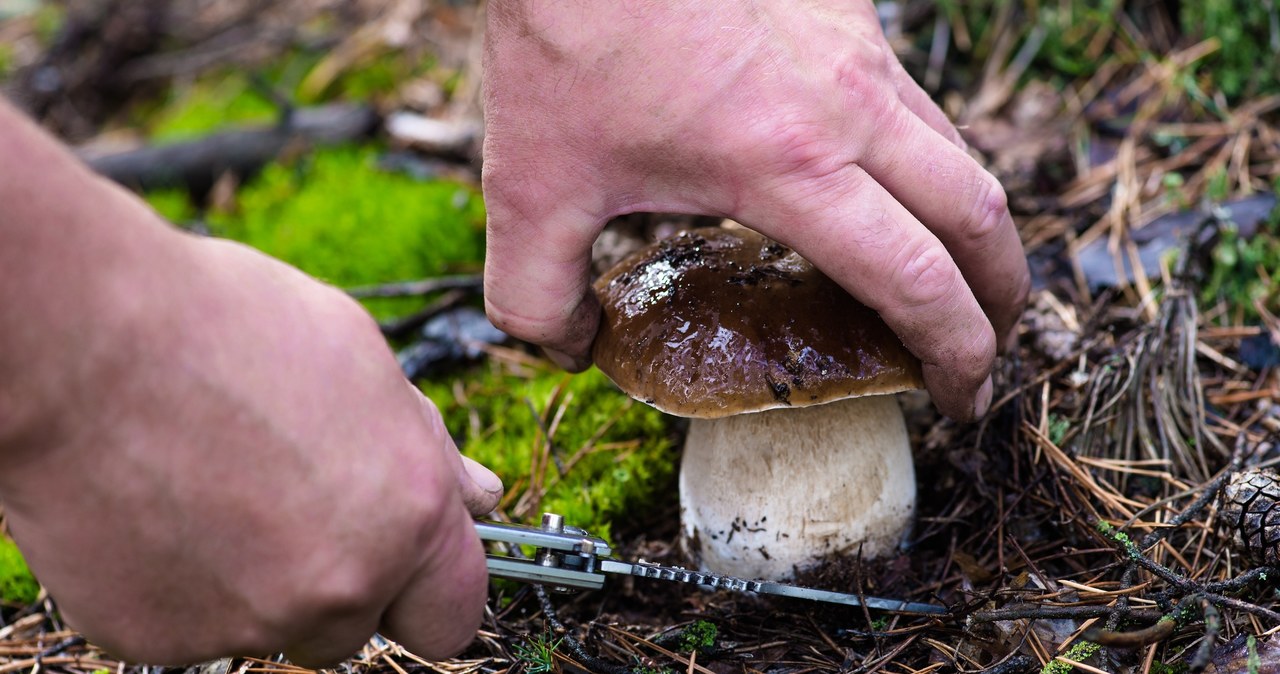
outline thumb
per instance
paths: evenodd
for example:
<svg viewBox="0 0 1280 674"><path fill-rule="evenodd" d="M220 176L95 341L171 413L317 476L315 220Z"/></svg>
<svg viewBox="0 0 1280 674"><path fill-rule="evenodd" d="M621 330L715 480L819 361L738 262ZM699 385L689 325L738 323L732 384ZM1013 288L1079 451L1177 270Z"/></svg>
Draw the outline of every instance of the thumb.
<svg viewBox="0 0 1280 674"><path fill-rule="evenodd" d="M557 363L569 370L582 370L590 365L590 348L599 323L600 308L590 288L591 247L605 221L603 209L591 205L592 201L603 202L587 191L569 197L553 189L541 189L527 177L506 176L504 171L486 164L483 189L488 213L484 295L487 313L495 326L516 337L544 347Z"/></svg>
<svg viewBox="0 0 1280 674"><path fill-rule="evenodd" d="M482 516L492 511L497 506L504 492L504 487L501 480L497 475L481 464L468 457L462 456L444 424L441 416L434 403L409 382L410 388L418 400L424 420L440 440L447 460L453 461L453 470L457 478L460 494L467 509L472 516Z"/></svg>
<svg viewBox="0 0 1280 674"><path fill-rule="evenodd" d="M462 498L472 516L482 516L491 512L496 508L504 493L504 487L499 477L489 469L473 459L459 454L461 465L459 480Z"/></svg>

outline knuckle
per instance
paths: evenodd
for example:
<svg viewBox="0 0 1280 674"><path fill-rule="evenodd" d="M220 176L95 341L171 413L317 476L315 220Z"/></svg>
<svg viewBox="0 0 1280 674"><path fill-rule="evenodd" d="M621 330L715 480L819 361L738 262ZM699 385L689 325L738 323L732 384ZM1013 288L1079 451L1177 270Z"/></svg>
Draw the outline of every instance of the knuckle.
<svg viewBox="0 0 1280 674"><path fill-rule="evenodd" d="M898 268L897 286L901 295L900 303L905 306L915 308L938 306L948 301L955 296L959 279L959 273L945 248L934 242L925 240L910 244L904 248Z"/></svg>
<svg viewBox="0 0 1280 674"><path fill-rule="evenodd" d="M896 56L888 44L882 40L859 40L855 49L850 49L836 56L832 62L838 82L847 90L857 90L869 84L879 88L900 65Z"/></svg>
<svg viewBox="0 0 1280 674"><path fill-rule="evenodd" d="M842 91L847 103L847 109L858 111L853 120L856 128L866 135L864 147L873 147L877 144L871 141L877 138L902 136L906 132L912 116L907 114L897 92L894 70L901 67L890 49L878 42L869 43L867 52L837 58L833 66L838 91Z"/></svg>
<svg viewBox="0 0 1280 674"><path fill-rule="evenodd" d="M994 241L999 237L1009 233L1005 231L1009 218L1008 200L1004 190L994 177L984 173L975 188L974 210L969 220L966 236L973 242L982 243Z"/></svg>
<svg viewBox="0 0 1280 674"><path fill-rule="evenodd" d="M486 313L491 323L500 330L516 338L539 344L547 343L558 333L560 321L558 317L517 311L513 309L504 301L493 296L501 293L486 289L485 304Z"/></svg>
<svg viewBox="0 0 1280 674"><path fill-rule="evenodd" d="M514 337L542 346L562 350L568 353L589 349L599 321L599 307L594 295L584 288L576 287L553 297L538 298L526 303L527 307L524 311L513 308L516 304L503 293L486 289L486 313L494 326Z"/></svg>
<svg viewBox="0 0 1280 674"><path fill-rule="evenodd" d="M818 126L810 122L778 118L757 128L748 142L756 146L765 156L759 158L764 165L774 167L778 175L790 177L809 177L830 172L833 155L829 150L822 131Z"/></svg>
<svg viewBox="0 0 1280 674"><path fill-rule="evenodd" d="M371 565L355 555L335 562L318 578L299 589L300 596L296 601L295 614L309 619L304 621L321 624L362 615L373 611L373 604L386 593L384 575L374 571Z"/></svg>

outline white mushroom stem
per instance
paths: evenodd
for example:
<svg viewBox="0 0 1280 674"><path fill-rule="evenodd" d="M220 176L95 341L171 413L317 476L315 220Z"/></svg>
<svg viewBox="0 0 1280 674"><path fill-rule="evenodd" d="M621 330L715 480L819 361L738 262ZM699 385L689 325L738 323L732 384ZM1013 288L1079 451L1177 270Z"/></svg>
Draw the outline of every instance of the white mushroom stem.
<svg viewBox="0 0 1280 674"><path fill-rule="evenodd" d="M878 395L801 408L783 408L722 418L690 420L680 477L682 519L686 543L705 570L747 578L786 580L797 570L834 554L859 554L869 559L894 549L908 530L916 503L916 487L911 449L900 407L893 395Z"/></svg>

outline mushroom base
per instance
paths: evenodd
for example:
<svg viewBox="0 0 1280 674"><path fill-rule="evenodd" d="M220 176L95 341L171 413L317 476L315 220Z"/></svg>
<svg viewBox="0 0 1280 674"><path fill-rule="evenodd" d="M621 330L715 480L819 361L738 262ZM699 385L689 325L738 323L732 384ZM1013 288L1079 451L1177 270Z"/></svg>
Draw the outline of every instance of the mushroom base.
<svg viewBox="0 0 1280 674"><path fill-rule="evenodd" d="M723 418L691 420L680 473L681 507L684 543L705 570L747 578L788 580L799 570L836 554L858 554L871 559L895 548L910 526L917 497L912 453L901 410L891 394L848 399L806 408L784 408Z"/></svg>

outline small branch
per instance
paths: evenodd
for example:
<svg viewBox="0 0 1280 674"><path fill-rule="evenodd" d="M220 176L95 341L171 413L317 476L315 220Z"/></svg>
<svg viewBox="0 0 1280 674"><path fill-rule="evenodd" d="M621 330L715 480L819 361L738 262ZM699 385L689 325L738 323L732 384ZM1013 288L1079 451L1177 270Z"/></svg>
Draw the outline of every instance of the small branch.
<svg viewBox="0 0 1280 674"><path fill-rule="evenodd" d="M1021 605L975 612L969 616L969 620L976 622L990 622L1023 619L1096 618L1108 617L1119 608L1099 605L1079 606L1056 606ZM1129 609L1127 616L1135 619L1152 622L1160 619L1164 615L1156 610L1136 609Z"/></svg>
<svg viewBox="0 0 1280 674"><path fill-rule="evenodd" d="M1099 629L1088 630L1082 635L1083 639L1094 642L1106 647L1135 648L1162 641L1172 636L1177 626L1175 620L1166 616L1148 627L1131 631L1114 631Z"/></svg>
<svg viewBox="0 0 1280 674"><path fill-rule="evenodd" d="M1106 522L1100 522L1097 526L1098 531L1115 544L1124 552L1130 561L1134 563L1184 592L1195 592L1200 589L1198 585L1165 566L1158 563L1146 556L1132 540L1128 535Z"/></svg>
<svg viewBox="0 0 1280 674"><path fill-rule="evenodd" d="M1235 592L1244 589L1255 582L1272 578L1280 578L1280 570L1275 567L1258 567L1236 577L1223 581L1210 582L1205 585L1205 591L1211 593Z"/></svg>
<svg viewBox="0 0 1280 674"><path fill-rule="evenodd" d="M410 315L380 324L380 329L385 338L392 339L404 339L438 315L456 306L468 297L468 293L462 289L453 289L446 292L421 310Z"/></svg>
<svg viewBox="0 0 1280 674"><path fill-rule="evenodd" d="M196 193L207 192L222 174L251 175L279 156L295 142L330 144L362 138L371 133L379 121L378 115L371 107L335 104L291 111L284 124L226 131L192 141L145 147L116 153L94 156L84 152L79 153L89 166L102 175L133 189L144 190L171 187L184 187Z"/></svg>
<svg viewBox="0 0 1280 674"><path fill-rule="evenodd" d="M980 674L1019 674L1034 671L1037 667L1039 663L1034 658L1024 655L1016 655L992 667L982 670Z"/></svg>
<svg viewBox="0 0 1280 674"><path fill-rule="evenodd" d="M1091 628L1082 633L1082 638L1107 647L1130 648L1137 648L1162 641L1172 636L1180 622L1185 622L1185 616L1192 603L1200 600L1200 596L1191 596L1186 598L1172 611L1148 627L1137 630L1123 632L1108 628Z"/></svg>
<svg viewBox="0 0 1280 674"><path fill-rule="evenodd" d="M1269 621L1274 625L1280 625L1280 613L1236 598L1213 593L1204 593L1203 597L1212 604L1231 608Z"/></svg>
<svg viewBox="0 0 1280 674"><path fill-rule="evenodd" d="M419 280L367 286L358 286L345 289L346 293L355 299L406 297L424 295L448 289L460 289L474 291L482 291L483 283L481 275L477 274L446 276Z"/></svg>
<svg viewBox="0 0 1280 674"><path fill-rule="evenodd" d="M1204 614L1205 634L1195 654L1189 662L1189 672L1201 672L1206 669L1212 658L1213 650L1222 625L1217 609L1210 603L1205 601L1202 608Z"/></svg>

